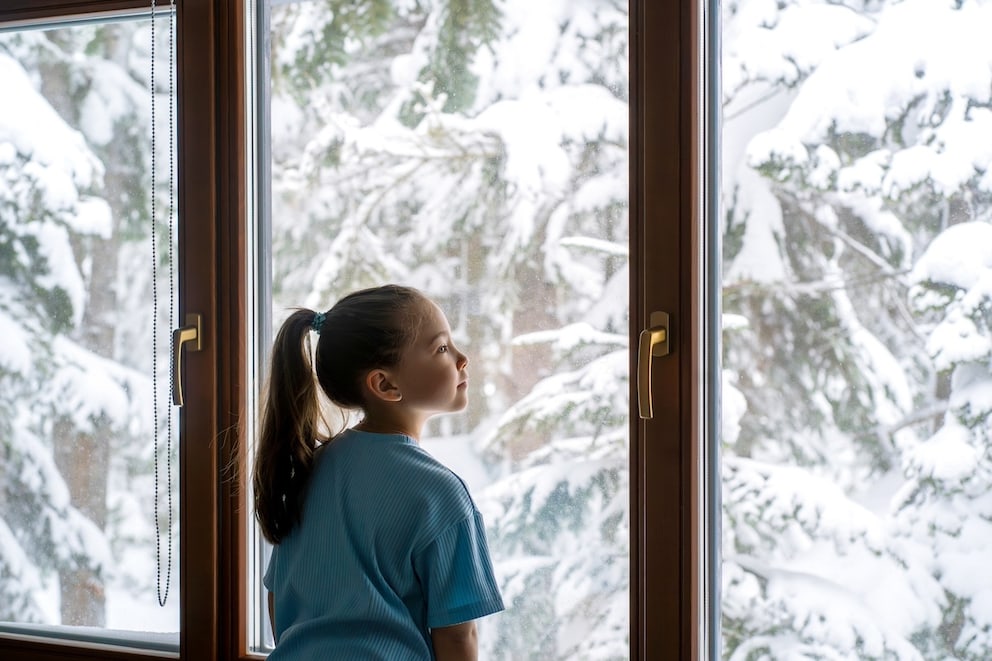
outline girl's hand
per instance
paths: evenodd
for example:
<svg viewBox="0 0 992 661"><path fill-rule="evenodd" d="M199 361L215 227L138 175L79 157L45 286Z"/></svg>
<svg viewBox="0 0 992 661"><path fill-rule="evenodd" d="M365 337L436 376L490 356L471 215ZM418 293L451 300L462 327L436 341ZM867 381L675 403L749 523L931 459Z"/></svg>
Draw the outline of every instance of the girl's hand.
<svg viewBox="0 0 992 661"><path fill-rule="evenodd" d="M478 656L477 629L474 620L460 624L447 627L432 628L431 633L434 650L437 661L477 661Z"/></svg>

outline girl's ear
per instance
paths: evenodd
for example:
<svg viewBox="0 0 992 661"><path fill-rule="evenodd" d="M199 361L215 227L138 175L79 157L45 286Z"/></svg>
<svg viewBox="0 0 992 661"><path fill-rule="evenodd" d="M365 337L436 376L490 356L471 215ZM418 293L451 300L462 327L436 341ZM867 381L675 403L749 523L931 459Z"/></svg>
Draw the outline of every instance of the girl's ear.
<svg viewBox="0 0 992 661"><path fill-rule="evenodd" d="M402 396L397 386L390 380L390 376L387 371L380 369L376 369L371 371L366 375L365 382L366 387L371 396L379 400L389 402L396 402L401 400Z"/></svg>

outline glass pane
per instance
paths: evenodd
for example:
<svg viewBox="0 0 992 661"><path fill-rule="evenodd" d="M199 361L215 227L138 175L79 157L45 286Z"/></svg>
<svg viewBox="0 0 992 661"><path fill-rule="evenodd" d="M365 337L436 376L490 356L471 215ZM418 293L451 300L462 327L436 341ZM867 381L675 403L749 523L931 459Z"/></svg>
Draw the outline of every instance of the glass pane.
<svg viewBox="0 0 992 661"><path fill-rule="evenodd" d="M992 173L991 3L974 1L887 0L737 1L723 2L722 76L723 172L723 531L722 624L725 659L992 659L992 574L987 567L992 539Z"/></svg>
<svg viewBox="0 0 992 661"><path fill-rule="evenodd" d="M174 61L169 18L156 19L156 153L153 159L150 115L151 21L94 22L0 33L0 85L6 101L0 105L0 417L0 628L10 630L26 623L51 636L140 641L146 646L174 648L178 645L178 462L170 402L170 333L176 294L174 234L168 230L176 200L170 185L170 134L176 127L170 111L170 63ZM158 223L153 254L151 213ZM157 585L167 598L165 608L158 604ZM131 635L126 632L167 632L171 635ZM154 206L150 192L155 161Z"/></svg>
<svg viewBox="0 0 992 661"><path fill-rule="evenodd" d="M372 2L273 2L269 16L271 72L265 91L271 95L271 324L278 326L294 305L325 309L350 290L392 281L415 286L440 303L471 362L472 391L467 413L433 419L423 445L465 479L484 516L507 611L480 621L481 659L599 659L628 657L628 157L627 6L621 2L459 2L451 0L423 3L380 0ZM254 576L264 571L264 552L260 552ZM252 608L265 626L264 606Z"/></svg>

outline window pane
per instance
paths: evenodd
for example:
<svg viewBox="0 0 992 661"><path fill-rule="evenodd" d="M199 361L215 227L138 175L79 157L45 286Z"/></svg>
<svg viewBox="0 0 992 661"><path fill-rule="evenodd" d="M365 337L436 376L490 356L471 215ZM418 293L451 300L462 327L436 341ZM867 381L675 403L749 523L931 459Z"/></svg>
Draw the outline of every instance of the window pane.
<svg viewBox="0 0 992 661"><path fill-rule="evenodd" d="M723 144L723 516L722 628L726 659L992 659L992 574L987 565L992 541L992 425L992 170L990 90L992 4L971 0L785 1L737 0L723 3Z"/></svg>
<svg viewBox="0 0 992 661"><path fill-rule="evenodd" d="M627 9L624 2L392 2L351 3L273 2L270 18L271 57L272 323L278 325L294 305L325 309L349 290L392 281L417 286L440 303L469 358L473 392L467 413L433 420L423 445L465 478L484 516L508 611L480 621L482 659L626 658L628 654L628 304Z"/></svg>
<svg viewBox="0 0 992 661"><path fill-rule="evenodd" d="M167 231L176 201L170 186L170 132L175 130L174 114L170 119L169 68L175 57L167 17L156 20L156 139L155 206L151 199L150 20L99 22L0 33L0 165L0 385L0 622L0 629L28 623L53 636L122 639L122 632L178 632L178 473L176 443L167 443L176 421L169 402L171 310L176 310L174 233ZM150 646L177 647L177 635L144 637ZM167 604L161 608L157 596L157 537L161 551L160 585ZM155 267L152 271L151 210L157 219ZM159 485L159 535L156 531L156 477Z"/></svg>

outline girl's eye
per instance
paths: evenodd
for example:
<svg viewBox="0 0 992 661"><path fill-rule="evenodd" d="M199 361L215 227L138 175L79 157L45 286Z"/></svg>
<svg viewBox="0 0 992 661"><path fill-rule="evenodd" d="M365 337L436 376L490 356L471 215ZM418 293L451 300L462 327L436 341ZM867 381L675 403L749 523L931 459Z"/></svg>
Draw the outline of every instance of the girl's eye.
<svg viewBox="0 0 992 661"><path fill-rule="evenodd" d="M438 349L439 354L440 353L446 353L448 350L448 345L441 345Z"/></svg>

